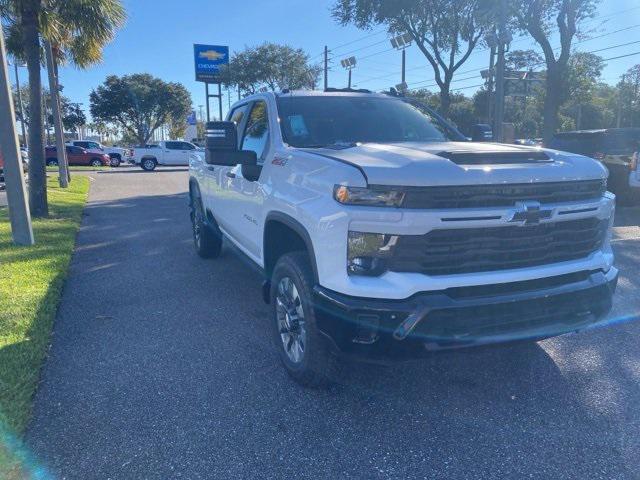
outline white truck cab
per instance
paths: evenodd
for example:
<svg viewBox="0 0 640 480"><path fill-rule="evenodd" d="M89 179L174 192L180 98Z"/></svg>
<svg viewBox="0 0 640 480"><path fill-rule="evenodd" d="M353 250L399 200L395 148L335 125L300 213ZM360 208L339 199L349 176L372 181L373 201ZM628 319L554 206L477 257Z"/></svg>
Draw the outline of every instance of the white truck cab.
<svg viewBox="0 0 640 480"><path fill-rule="evenodd" d="M427 108L393 96L332 89L328 91L262 93L245 98L231 107L227 122L208 123L206 155L190 154L190 193L194 243L201 257L218 257L224 237L264 272L264 300L271 304L274 338L284 366L298 382L315 385L329 381L336 359L343 355L371 358L403 358L419 356L431 350L528 339L535 340L582 329L602 320L610 309L618 275L609 241L615 196L606 191L607 169L588 157L531 147L467 142L457 130Z"/></svg>
<svg viewBox="0 0 640 480"><path fill-rule="evenodd" d="M140 166L143 170L152 171L159 165L166 166L185 166L189 165L189 157L193 154L201 151L197 146L189 142L178 140L160 141L159 143L141 146L133 148L132 162Z"/></svg>

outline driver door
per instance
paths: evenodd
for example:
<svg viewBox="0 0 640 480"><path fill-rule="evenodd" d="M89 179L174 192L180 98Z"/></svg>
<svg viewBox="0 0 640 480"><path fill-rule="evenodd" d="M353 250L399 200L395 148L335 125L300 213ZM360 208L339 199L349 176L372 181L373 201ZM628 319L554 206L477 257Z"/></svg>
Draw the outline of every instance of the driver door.
<svg viewBox="0 0 640 480"><path fill-rule="evenodd" d="M262 242L261 231L259 227L263 222L262 211L264 196L260 180L252 181L245 179L242 174L242 169L239 165L230 169L228 182L226 183L231 213L235 219L234 232L237 241L255 258L260 258ZM241 130L240 149L256 152L258 165L263 165L271 150L270 145L268 105L265 100L256 100L251 104L245 125Z"/></svg>

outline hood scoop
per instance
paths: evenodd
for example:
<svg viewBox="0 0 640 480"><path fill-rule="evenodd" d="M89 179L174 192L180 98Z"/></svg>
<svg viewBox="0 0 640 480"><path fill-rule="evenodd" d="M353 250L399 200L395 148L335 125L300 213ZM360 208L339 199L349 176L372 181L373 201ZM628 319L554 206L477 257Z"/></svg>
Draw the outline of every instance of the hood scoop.
<svg viewBox="0 0 640 480"><path fill-rule="evenodd" d="M495 165L518 164L529 164L550 163L554 161L543 151L481 151L477 152L461 150L453 150L451 151L443 151L435 154L439 156L447 159L458 165Z"/></svg>

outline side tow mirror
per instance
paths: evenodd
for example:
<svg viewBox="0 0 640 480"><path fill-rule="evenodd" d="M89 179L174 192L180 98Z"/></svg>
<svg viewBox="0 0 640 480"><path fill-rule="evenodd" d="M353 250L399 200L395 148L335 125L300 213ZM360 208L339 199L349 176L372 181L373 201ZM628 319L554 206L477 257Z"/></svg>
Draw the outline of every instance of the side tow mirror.
<svg viewBox="0 0 640 480"><path fill-rule="evenodd" d="M242 165L257 165L257 160L256 152L251 151L244 151L238 150L237 143L238 145L237 131L235 123L223 121L219 122L207 122L206 127L206 142L205 161L209 164L229 166Z"/></svg>

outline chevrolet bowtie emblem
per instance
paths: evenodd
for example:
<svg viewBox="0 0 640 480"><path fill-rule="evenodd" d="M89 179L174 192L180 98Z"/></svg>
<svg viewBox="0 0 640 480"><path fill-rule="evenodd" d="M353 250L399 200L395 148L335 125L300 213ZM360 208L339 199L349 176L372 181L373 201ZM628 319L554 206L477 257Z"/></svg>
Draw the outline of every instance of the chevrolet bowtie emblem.
<svg viewBox="0 0 640 480"><path fill-rule="evenodd" d="M534 201L516 202L516 208L512 216L508 221L522 225L531 225L538 224L543 219L549 219L552 215L552 209L542 209L540 202Z"/></svg>
<svg viewBox="0 0 640 480"><path fill-rule="evenodd" d="M211 61L214 61L225 57L225 54L214 50L209 50L205 51L199 52L198 56L201 58L205 58Z"/></svg>

